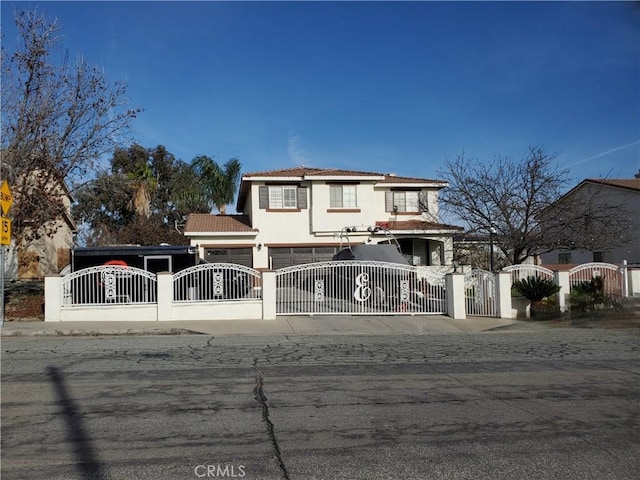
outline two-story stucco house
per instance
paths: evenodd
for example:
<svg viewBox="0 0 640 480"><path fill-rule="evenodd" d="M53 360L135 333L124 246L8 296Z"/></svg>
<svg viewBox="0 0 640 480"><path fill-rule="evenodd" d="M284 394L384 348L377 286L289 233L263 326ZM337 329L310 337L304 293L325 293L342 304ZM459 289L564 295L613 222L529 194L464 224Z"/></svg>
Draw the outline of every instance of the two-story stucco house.
<svg viewBox="0 0 640 480"><path fill-rule="evenodd" d="M570 206L582 203L592 202L595 206L609 210L616 209L625 213L631 223L631 227L628 233L628 241L621 244L609 238L603 238L602 247L596 250L574 249L565 248L541 254L541 263L545 265L554 264L578 264L592 262L603 262L621 264L625 261L632 265L640 265L640 172L633 178L611 179L585 179L560 198L549 210L548 214L557 216L567 209L564 205L568 201ZM594 235L599 235L600 229L595 229ZM578 230L580 234L585 234L585 230Z"/></svg>
<svg viewBox="0 0 640 480"><path fill-rule="evenodd" d="M280 268L291 265L330 260L339 249L348 245L343 234L349 228L348 239L351 244L368 242L377 243L388 241L390 234L397 239L406 258L414 265L450 265L453 259L453 234L460 232L461 228L439 223L438 192L447 185L444 181L404 177L389 174L303 167L251 173L242 175L236 208L238 215L191 214L187 221L184 234L199 248L201 258L209 262L231 262L259 268Z"/></svg>

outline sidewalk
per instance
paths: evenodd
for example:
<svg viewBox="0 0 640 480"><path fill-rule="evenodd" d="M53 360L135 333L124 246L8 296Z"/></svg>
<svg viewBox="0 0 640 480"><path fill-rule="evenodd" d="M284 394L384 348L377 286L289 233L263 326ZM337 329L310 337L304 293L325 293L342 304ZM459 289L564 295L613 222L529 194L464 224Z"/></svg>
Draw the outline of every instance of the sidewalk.
<svg viewBox="0 0 640 480"><path fill-rule="evenodd" d="M258 336L299 335L308 336L331 335L415 335L461 333L476 333L525 323L514 320L484 317L470 317L465 320L455 320L445 316L424 316L283 316L273 320L233 320L146 322L134 321L120 321L102 322L90 321L68 322L17 321L5 322L0 332L1 337L26 336L88 336L111 335L186 335L201 334L215 336Z"/></svg>

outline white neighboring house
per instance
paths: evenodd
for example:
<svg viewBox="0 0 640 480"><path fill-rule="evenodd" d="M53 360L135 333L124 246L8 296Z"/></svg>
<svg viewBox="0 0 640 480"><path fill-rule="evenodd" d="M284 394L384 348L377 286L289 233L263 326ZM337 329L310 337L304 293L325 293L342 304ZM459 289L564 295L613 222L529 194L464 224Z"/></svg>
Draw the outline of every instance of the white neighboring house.
<svg viewBox="0 0 640 480"><path fill-rule="evenodd" d="M445 181L403 177L391 174L302 167L251 173L242 176L236 208L238 215L191 214L187 220L184 235L189 238L191 245L198 246L200 257L209 262L227 262L245 265L260 269L277 269L287 266L329 260L346 242L340 238L340 231L349 226L349 241L353 244L368 242L377 243L389 241L385 229L397 239L409 263L416 265L451 265L453 260L453 235L464 230L459 227L439 223L438 192L447 185ZM379 227L375 233L368 232L369 227Z"/></svg>
<svg viewBox="0 0 640 480"><path fill-rule="evenodd" d="M631 265L640 265L640 174L632 179L586 179L561 197L558 202L565 200L574 201L582 195L588 197L597 192L598 201L609 206L616 205L623 206L625 210L629 212L630 217L635 226L631 234L631 240L626 244L603 249L597 251L577 250L570 250L566 249L553 251L540 255L541 263L545 265L562 264L582 264L592 262L603 262L615 264L622 264L625 260ZM549 210L553 213L553 206Z"/></svg>

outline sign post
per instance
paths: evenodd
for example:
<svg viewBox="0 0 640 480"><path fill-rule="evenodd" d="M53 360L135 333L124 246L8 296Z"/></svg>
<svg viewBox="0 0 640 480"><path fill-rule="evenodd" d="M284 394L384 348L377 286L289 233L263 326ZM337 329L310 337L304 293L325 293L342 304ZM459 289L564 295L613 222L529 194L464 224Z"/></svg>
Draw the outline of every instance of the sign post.
<svg viewBox="0 0 640 480"><path fill-rule="evenodd" d="M0 205L2 216L0 219L0 301L0 328L2 328L4 324L4 313L5 309L4 305L5 283L5 245L10 245L11 241L11 219L3 217L8 214L8 212L13 200L12 195L7 180L4 180L0 189Z"/></svg>

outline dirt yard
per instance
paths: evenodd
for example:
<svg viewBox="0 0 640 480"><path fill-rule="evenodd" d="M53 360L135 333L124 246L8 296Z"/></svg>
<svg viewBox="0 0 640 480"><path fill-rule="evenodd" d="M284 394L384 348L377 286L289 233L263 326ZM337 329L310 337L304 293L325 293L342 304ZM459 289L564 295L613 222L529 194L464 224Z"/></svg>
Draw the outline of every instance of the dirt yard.
<svg viewBox="0 0 640 480"><path fill-rule="evenodd" d="M5 285L5 321L44 321L44 283L36 281L20 281L18 282L7 282Z"/></svg>

